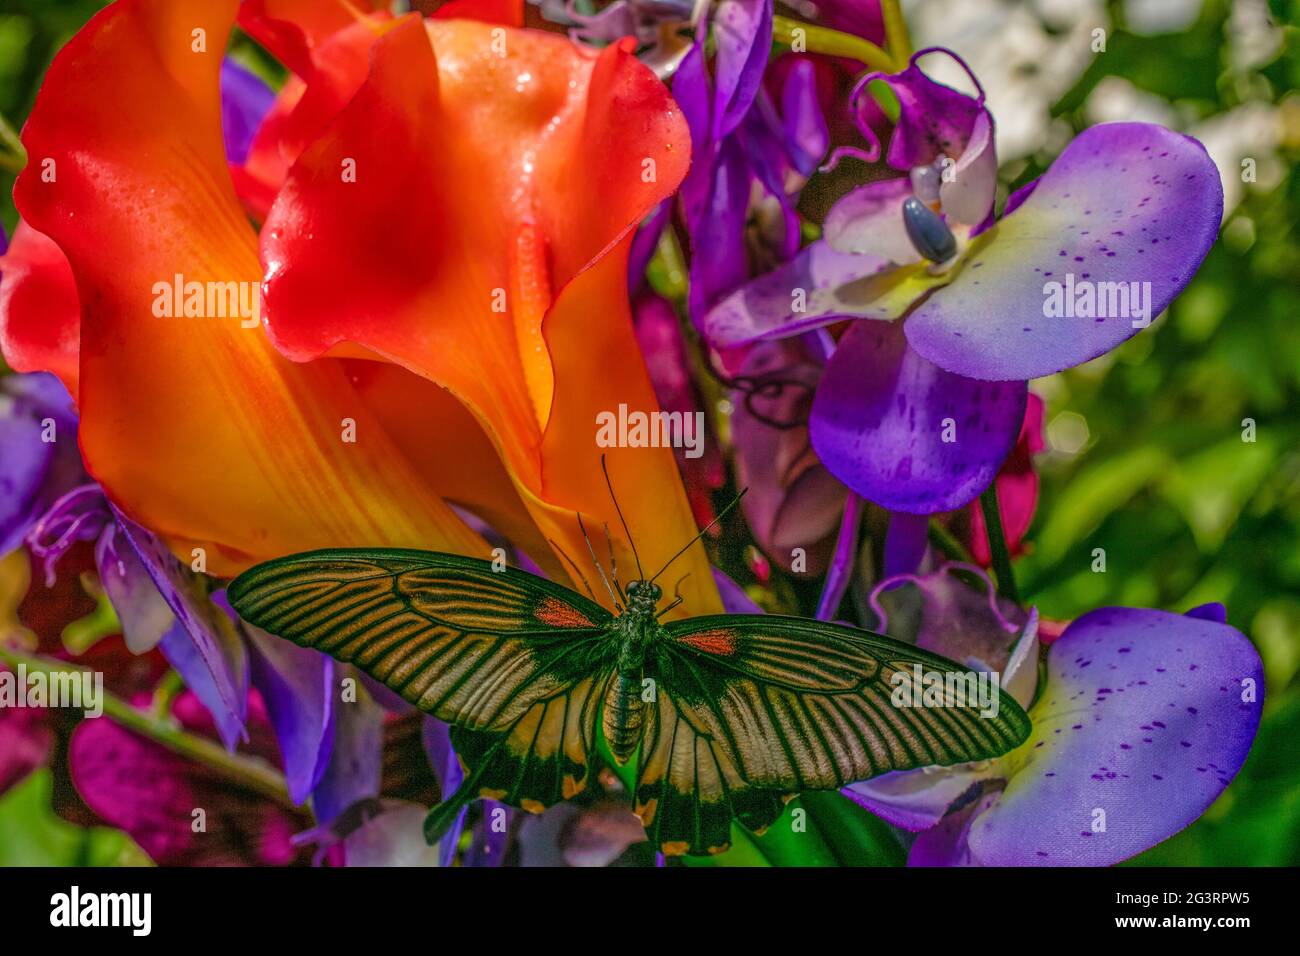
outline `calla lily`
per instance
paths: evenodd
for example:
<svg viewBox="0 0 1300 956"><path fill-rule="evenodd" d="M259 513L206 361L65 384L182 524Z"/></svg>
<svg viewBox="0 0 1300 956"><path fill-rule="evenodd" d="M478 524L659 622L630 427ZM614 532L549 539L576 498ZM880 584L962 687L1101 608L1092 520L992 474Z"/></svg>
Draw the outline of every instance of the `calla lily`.
<svg viewBox="0 0 1300 956"><path fill-rule="evenodd" d="M383 360L393 364L388 384L424 409L438 406L438 385L470 411L496 451L536 528L590 570L575 511L612 525L621 565L633 559L600 474L603 453L631 528L658 528L640 547L645 569L655 569L692 536L694 526L669 448L599 448L594 440L598 416L624 407L653 412L658 407L633 334L626 297L627 256L634 226L670 192L684 173L688 159L685 123L660 84L632 55L630 44L617 44L594 56L556 36L505 30L504 53L495 53L492 27L470 22L402 19L375 41L369 78L326 133L298 160L261 233L270 336L282 353L301 362L332 355ZM694 548L684 560L686 606L697 611L717 606L702 548ZM476 485L494 469L452 468ZM600 173L593 178L572 175L585 162ZM411 416L402 431L422 442ZM500 150L500 136L518 144L517 152ZM355 163L356 182L338 175ZM470 181L481 184L472 193L454 185ZM392 183L408 184L404 194L395 194Z"/></svg>
<svg viewBox="0 0 1300 956"><path fill-rule="evenodd" d="M31 289L4 281L3 347L14 367L53 369L78 394L82 449L89 471L123 513L159 534L188 563L201 547L208 572L225 577L265 558L315 547L382 543L487 555L487 546L450 505L481 515L553 573L562 567L546 539L586 564L576 511L611 524L620 559L632 560L601 475L595 415L620 408L658 410L629 321L624 269L632 227L677 185L690 158L685 126L667 93L622 44L591 55L562 38L462 20L324 13L320 4L123 0L101 13L56 57L23 135L32 161L14 191L25 221L67 255L81 306L75 335L34 330L11 305ZM314 103L310 124L280 97L252 138L244 164L223 139L220 46L238 16L247 30L281 55L297 74L299 109ZM279 193L261 237L265 333L232 320L155 318L151 290L178 275L199 283L261 282L257 237L242 210L259 208L248 176L275 118L293 118L294 137L280 138L280 173L259 178L262 201ZM693 536L695 528L669 449L610 448L609 469L649 572ZM682 558L687 611L712 611L717 601L701 546ZM518 5L461 3L452 12L515 20ZM356 160L356 182L339 175L344 159ZM572 173L586 163L602 171L596 181ZM347 49L351 67L338 69L334 49ZM501 289L507 311L492 310Z"/></svg>
<svg viewBox="0 0 1300 956"><path fill-rule="evenodd" d="M1250 640L1226 623L1222 606L1212 605L1179 614L1136 608L1101 608L1076 619L1049 648L1045 686L1037 687L1037 612L1025 616L988 593L986 606L944 569L934 575L912 579L923 594L919 643L979 670L1000 672L1002 686L1027 709L1035 729L1026 744L1001 757L981 764L889 774L850 786L844 792L894 824L920 833L908 858L911 865L1108 865L1126 860L1188 826L1213 802L1244 763L1259 724L1263 694L1262 664ZM901 581L882 581L876 593Z"/></svg>
<svg viewBox="0 0 1300 956"><path fill-rule="evenodd" d="M1009 198L1001 221L992 220L997 169L991 116L982 101L933 81L917 66L924 49L899 74L863 76L857 97L875 80L889 86L898 102L898 118L884 159L899 175L866 184L843 198L827 216L823 236L790 261L726 297L704 317L703 332L717 348L731 348L857 318L838 341L812 410L812 443L827 467L851 489L892 510L920 514L951 510L968 502L988 486L1019 433L1025 409L1025 381L1080 364L1109 350L1144 328L1186 285L1214 241L1222 214L1222 191L1214 165L1199 142L1160 127L1130 122L1093 127L1080 134L1042 177ZM1051 294L1073 295L1075 279L1098 292L1097 317L1054 317ZM861 121L870 159L882 153L871 127ZM1122 286L1129 307L1107 312Z"/></svg>

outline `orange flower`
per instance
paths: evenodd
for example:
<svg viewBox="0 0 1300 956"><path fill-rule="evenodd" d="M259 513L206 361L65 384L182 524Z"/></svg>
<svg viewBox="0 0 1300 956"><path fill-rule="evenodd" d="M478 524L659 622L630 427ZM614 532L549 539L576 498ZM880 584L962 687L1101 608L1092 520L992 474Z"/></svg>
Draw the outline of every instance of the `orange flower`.
<svg viewBox="0 0 1300 956"><path fill-rule="evenodd" d="M68 256L81 307L78 397L86 465L118 504L185 554L204 546L210 572L226 576L270 557L317 547L360 545L410 546L487 555L488 548L449 504L478 513L554 572L563 566L542 542L550 538L592 573L575 512L609 523L625 573L632 557L600 475L603 451L648 572L654 570L696 532L670 449L597 447L596 415L620 407L658 409L631 329L625 266L632 230L645 213L676 188L690 159L685 124L663 86L620 44L594 55L555 35L466 20L389 19L297 0L204 0L120 0L97 16L55 59L23 136L31 160L14 191L20 212ZM237 174L238 194L223 153L218 86L221 47L239 12L241 24L298 71L272 113L289 136L263 126L248 166L274 148L281 161ZM268 217L260 235L266 332L233 319L158 316L169 283L259 283L258 237L244 210ZM719 605L702 546L679 562L690 613L714 611ZM69 360L33 359L21 324L8 309L0 316L5 352L16 366L49 368L69 378ZM331 56L368 47L368 71L333 70ZM513 19L519 7L494 4L493 19Z"/></svg>

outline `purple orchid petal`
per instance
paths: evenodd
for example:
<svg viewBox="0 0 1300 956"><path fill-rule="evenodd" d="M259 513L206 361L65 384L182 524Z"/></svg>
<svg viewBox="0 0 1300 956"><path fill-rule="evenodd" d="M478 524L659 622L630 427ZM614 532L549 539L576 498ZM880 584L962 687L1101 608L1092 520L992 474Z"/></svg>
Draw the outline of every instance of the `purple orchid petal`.
<svg viewBox="0 0 1300 956"><path fill-rule="evenodd" d="M573 39L594 43L611 43L625 36L638 35L637 20L631 3L626 0L618 0L594 14L585 14L579 11L575 3L569 2L565 4L564 15L579 26L569 33Z"/></svg>
<svg viewBox="0 0 1300 956"><path fill-rule="evenodd" d="M206 667L214 694L200 697L210 708L222 731L223 740L229 748L244 734L243 726L247 712L248 665L247 652L230 613L212 600L206 589L205 579L180 563L158 537L131 520L110 504L121 537L132 548L193 644L197 658ZM163 640L163 650L169 657L190 661L193 657L178 647L178 633L174 628ZM197 678L197 672L185 676ZM235 736L226 736L233 728Z"/></svg>
<svg viewBox="0 0 1300 956"><path fill-rule="evenodd" d="M743 588L724 572L717 568L711 568L725 612L731 614L760 614L764 613L763 609L747 594Z"/></svg>
<svg viewBox="0 0 1300 956"><path fill-rule="evenodd" d="M1021 642L1022 633L1032 640L1036 639L1036 627L1028 634L1026 613L1012 602L998 596L987 574L972 565L948 563L942 566L934 573L912 578L922 597L921 625L917 635L918 646L942 655L973 669L1007 675L1013 651ZM977 590L955 576L957 570L965 571L982 581L982 588Z"/></svg>
<svg viewBox="0 0 1300 956"><path fill-rule="evenodd" d="M664 230L671 221L672 205L671 200L665 200L656 207L639 226L634 237L629 255L628 268L628 288L629 296L634 296L644 284L648 266L655 253Z"/></svg>
<svg viewBox="0 0 1300 956"><path fill-rule="evenodd" d="M851 581L858 551L858 541L864 503L862 498L850 492L845 499L843 514L833 556L828 569L816 613L817 620L830 621L838 609Z"/></svg>
<svg viewBox="0 0 1300 956"><path fill-rule="evenodd" d="M810 61L801 59L794 65L786 79L781 92L781 112L786 144L792 165L802 177L810 177L818 168L829 147L830 137L828 126L818 96L815 65Z"/></svg>
<svg viewBox="0 0 1300 956"><path fill-rule="evenodd" d="M914 574L924 559L928 545L929 515L897 512L891 515L884 545L884 573L886 577L902 574Z"/></svg>
<svg viewBox="0 0 1300 956"><path fill-rule="evenodd" d="M428 810L418 804L405 801L385 800L380 812L371 817L361 826L347 835L343 840L345 865L351 867L426 867L442 865L436 849L428 846L423 837L423 822Z"/></svg>
<svg viewBox="0 0 1300 956"><path fill-rule="evenodd" d="M868 604L877 617L877 630L899 638L913 640L917 645L958 662L974 670L998 673L1002 687L1024 707L1030 703L1037 687L1038 611L1031 607L1027 614L1012 602L1000 597L986 573L974 565L949 561L929 574L898 573L879 581L868 597ZM890 628L890 618L881 603L881 595L903 585L913 586L920 598L919 621L906 622L906 634ZM974 589L954 575L960 570L982 581L982 589Z"/></svg>
<svg viewBox="0 0 1300 956"><path fill-rule="evenodd" d="M604 800L592 806L583 807L570 803L556 804L539 815L528 815L522 820L519 830L520 865L524 867L606 867L615 862L631 845L645 841L646 836L642 825L625 802Z"/></svg>
<svg viewBox="0 0 1300 956"><path fill-rule="evenodd" d="M790 568L797 548L806 560L805 574L819 574L830 558L829 547L821 547L840 524L846 490L821 464L812 449L805 426L811 395L822 370L796 340L762 344L747 356L739 378L752 384L752 393L737 392L732 396L736 407L731 424L736 449L738 482L750 490L741 504L758 543L771 558Z"/></svg>
<svg viewBox="0 0 1300 956"><path fill-rule="evenodd" d="M711 135L711 88L704 48L702 32L680 63L673 78L672 93L688 125L692 148L691 164L686 177L679 190L684 221L693 230L698 221L711 189L712 175L716 144Z"/></svg>
<svg viewBox="0 0 1300 956"><path fill-rule="evenodd" d="M500 867L504 862L511 835L511 823L517 815L516 811L497 801L488 799L482 801L482 816L475 827L473 839L463 861L466 867Z"/></svg>
<svg viewBox="0 0 1300 956"><path fill-rule="evenodd" d="M897 311L887 303L877 302L890 263L882 258L839 253L823 240L810 244L792 260L750 282L721 301L704 316L701 332L717 348L734 347L766 340L783 338L853 317L892 319Z"/></svg>
<svg viewBox="0 0 1300 956"><path fill-rule="evenodd" d="M946 816L937 826L920 834L914 842L909 852L908 867L955 867L973 865L967 840L972 821L999 798L995 792L981 795L978 800Z"/></svg>
<svg viewBox="0 0 1300 956"><path fill-rule="evenodd" d="M883 44L886 40L883 18L878 0L818 0L815 6L815 17L817 22L834 29L852 33L875 44Z"/></svg>
<svg viewBox="0 0 1300 956"><path fill-rule="evenodd" d="M45 478L55 457L55 447L41 440L42 427L40 418L24 412L12 398L0 392L0 556L6 555L19 546L34 522L44 510L38 503Z"/></svg>
<svg viewBox="0 0 1300 956"><path fill-rule="evenodd" d="M231 678L242 679L238 686L219 686L209 661L200 651L189 629L177 619L156 646L176 672L180 675L186 686L210 713L222 741L228 749L233 751L240 741L247 738L245 727L246 711L234 709L226 698L228 694L237 693L242 700L247 700L247 670L236 671L222 654L223 668Z"/></svg>
<svg viewBox="0 0 1300 956"><path fill-rule="evenodd" d="M245 624L242 629L249 645L252 683L261 694L280 747L289 793L295 805L305 802L319 782L329 761L334 742L334 707L335 669L333 659L315 650L304 648L272 636L258 628Z"/></svg>
<svg viewBox="0 0 1300 956"><path fill-rule="evenodd" d="M1032 711L1033 737L1011 758L1014 771L1000 800L972 822L967 840L973 861L987 865L1109 865L1129 858L1187 827L1218 797L1244 762L1259 725L1263 690L1262 664L1251 642L1233 627L1203 619L1148 609L1103 608L1077 618L1051 648L1047 689Z"/></svg>
<svg viewBox="0 0 1300 956"><path fill-rule="evenodd" d="M1016 211L1032 194L1036 188L1041 178L1041 176L1030 181L1010 194L1007 199L1002 214L1004 218Z"/></svg>
<svg viewBox="0 0 1300 956"><path fill-rule="evenodd" d="M6 555L18 546L57 499L87 481L77 446L77 421L68 391L56 377L47 373L10 374L0 379L0 556ZM3 230L0 230L0 246L3 242Z"/></svg>
<svg viewBox="0 0 1300 956"><path fill-rule="evenodd" d="M916 263L922 258L910 239L905 227L902 207L905 200L914 196L911 181L906 177L871 182L848 193L833 206L826 217L823 232L825 243L838 252L885 259L894 264L901 265Z"/></svg>
<svg viewBox="0 0 1300 956"><path fill-rule="evenodd" d="M96 543L95 554L100 581L122 625L122 633L128 649L135 654L143 654L154 648L173 627L176 618L136 551L116 529L116 525L110 520Z"/></svg>
<svg viewBox="0 0 1300 956"><path fill-rule="evenodd" d="M983 775L964 766L927 768L918 770L885 773L872 779L851 784L841 790L844 795L893 825L914 832L927 830L939 824L953 803L982 779Z"/></svg>
<svg viewBox="0 0 1300 956"><path fill-rule="evenodd" d="M773 27L773 4L768 0L722 0L713 18L714 37L717 44L716 73L712 135L715 140L725 137L738 127L759 91L772 47Z"/></svg>
<svg viewBox="0 0 1300 956"><path fill-rule="evenodd" d="M966 147L945 178L941 176L939 198L942 211L947 221L973 226L980 224L989 217L992 211L996 194L998 166L994 140L993 119L987 110L982 110L977 116Z"/></svg>
<svg viewBox="0 0 1300 956"><path fill-rule="evenodd" d="M1004 612L1025 616L1009 602L1000 602L992 588L983 598L948 573L957 568L979 572L969 565L946 565L937 572L923 576L907 574L883 580L873 592L870 601L880 616L882 632L889 625L877 602L881 591L904 580L913 583L921 590L923 606L918 644L981 671L999 671L1000 686L1026 707L1035 692L1038 666L1038 612L1032 608L1011 650L1007 644L1017 628L1008 631ZM997 779L1002 772L997 762L987 762L890 773L850 785L841 792L891 823L912 831L927 830L944 820L950 807L981 781ZM942 840L943 833L930 836Z"/></svg>
<svg viewBox="0 0 1300 956"><path fill-rule="evenodd" d="M56 579L56 565L77 542L97 540L114 521L100 486L92 482L75 487L57 498L32 526L24 540L33 556L41 560L44 568L46 587L52 587Z"/></svg>
<svg viewBox="0 0 1300 956"><path fill-rule="evenodd" d="M1227 624L1227 611L1224 604L1217 602L1211 602L1190 609L1186 612L1186 616L1210 621L1221 624Z"/></svg>
<svg viewBox="0 0 1300 956"><path fill-rule="evenodd" d="M691 234L692 254L690 277L689 304L692 319L698 323L713 304L739 286L748 274L744 237L752 178L752 174L740 145L734 138L723 143L713 170L713 178L705 207Z"/></svg>
<svg viewBox="0 0 1300 956"><path fill-rule="evenodd" d="M965 151L978 117L984 112L982 90L976 99L933 80L917 64L921 58L932 53L944 53L965 68L978 89L978 83L959 56L943 48L927 48L914 54L905 70L893 75L878 73L870 74L860 79L854 93L855 99L865 94L867 85L876 79L886 83L898 99L899 114L886 156L887 163L896 169L906 171L918 166L929 165L944 156L956 159Z"/></svg>
<svg viewBox="0 0 1300 956"><path fill-rule="evenodd" d="M1164 309L1190 280L1215 240L1222 216L1223 192L1215 165L1197 141L1157 126L1133 122L1090 127L1070 144L1014 212L983 237L949 287L937 291L907 319L907 339L920 354L950 372L985 380L1029 379L1054 373L1099 356L1134 335ZM1093 303L1082 302L1088 317L1074 317L1076 301L1089 292ZM1070 310L1054 317L1054 303Z"/></svg>
<svg viewBox="0 0 1300 956"><path fill-rule="evenodd" d="M1024 413L1027 391L1026 382L979 382L943 371L910 349L898 325L857 322L844 334L819 386L810 419L810 437L820 459L836 477L865 498L893 511L928 514L960 508L988 487L1016 440Z"/></svg>
<svg viewBox="0 0 1300 956"><path fill-rule="evenodd" d="M372 700L359 681L350 687L344 687L343 678L357 679L351 668L335 668L336 680L329 693L342 697L334 702L334 728L333 743L328 762L312 795L313 812L320 823L329 824L357 801L378 796L381 784L383 739L385 711Z"/></svg>
<svg viewBox="0 0 1300 956"><path fill-rule="evenodd" d="M464 778L464 773L450 740L450 726L434 717L426 717L423 726L423 740L426 753L438 782L441 799L446 800L459 788ZM462 808L453 824L443 836L440 842L440 860L442 866L452 866L468 814L468 806Z"/></svg>
<svg viewBox="0 0 1300 956"><path fill-rule="evenodd" d="M227 159L232 164L241 165L245 162L253 139L262 121L274 102L276 94L261 78L246 68L227 58L222 61L220 72L222 123Z"/></svg>
<svg viewBox="0 0 1300 956"><path fill-rule="evenodd" d="M781 259L788 259L798 251L801 235L801 224L795 205L797 194L790 191L787 176L790 169L787 143L778 118L765 92L760 91L754 107L747 115L735 134L739 138L752 173L780 210L782 227L779 242L773 242Z"/></svg>

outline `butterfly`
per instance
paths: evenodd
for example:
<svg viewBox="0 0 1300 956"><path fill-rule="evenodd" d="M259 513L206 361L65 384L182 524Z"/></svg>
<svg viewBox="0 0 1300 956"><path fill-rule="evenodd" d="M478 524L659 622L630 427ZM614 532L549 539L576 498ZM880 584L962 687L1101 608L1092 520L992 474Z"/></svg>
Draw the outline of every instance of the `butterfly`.
<svg viewBox="0 0 1300 956"><path fill-rule="evenodd" d="M653 845L666 855L718 853L729 846L732 820L759 834L781 816L788 801L803 790L831 789L891 771L991 759L1023 743L1030 733L1030 719L1002 690L992 716L983 716L977 702L945 698L941 706L896 706L894 690L919 674L963 673L956 663L911 645L861 629L792 616L720 614L663 623L662 588L643 573L624 587L613 572L612 611L568 587L503 564L447 553L375 548L317 550L259 564L233 580L227 598L245 622L358 667L422 711L452 724L451 741L467 772L460 789L430 811L424 835L434 843L471 799L486 796L534 813L584 792L603 764L600 743L620 766L636 756L633 807Z"/></svg>

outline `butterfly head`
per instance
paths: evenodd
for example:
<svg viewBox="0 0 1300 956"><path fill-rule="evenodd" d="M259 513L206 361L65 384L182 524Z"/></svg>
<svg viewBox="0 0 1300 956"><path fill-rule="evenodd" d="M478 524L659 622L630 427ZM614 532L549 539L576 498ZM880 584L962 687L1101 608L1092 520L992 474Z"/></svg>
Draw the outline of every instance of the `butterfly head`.
<svg viewBox="0 0 1300 956"><path fill-rule="evenodd" d="M662 596L662 589L651 581L633 580L626 585L626 593L629 612L653 614Z"/></svg>

